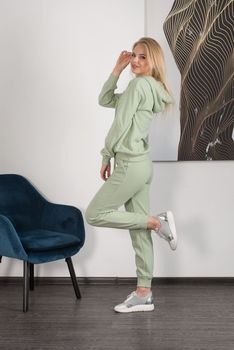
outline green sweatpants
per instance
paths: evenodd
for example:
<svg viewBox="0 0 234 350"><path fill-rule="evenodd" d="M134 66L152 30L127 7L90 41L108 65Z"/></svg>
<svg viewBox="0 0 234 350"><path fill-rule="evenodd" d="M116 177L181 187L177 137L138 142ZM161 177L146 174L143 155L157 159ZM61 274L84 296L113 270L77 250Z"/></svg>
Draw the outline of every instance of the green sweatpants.
<svg viewBox="0 0 234 350"><path fill-rule="evenodd" d="M116 166L113 172L97 193L87 208L85 215L87 221L90 225L102 227L107 227L123 229L128 229L132 240L132 244L135 251L135 255L137 278L137 286L150 287L153 274L153 244L151 234L151 230L147 229L147 223L149 215L149 190L153 173L152 161L148 157L141 161L128 161L119 159L117 154L116 161ZM125 207L126 211L118 210L123 204Z"/></svg>

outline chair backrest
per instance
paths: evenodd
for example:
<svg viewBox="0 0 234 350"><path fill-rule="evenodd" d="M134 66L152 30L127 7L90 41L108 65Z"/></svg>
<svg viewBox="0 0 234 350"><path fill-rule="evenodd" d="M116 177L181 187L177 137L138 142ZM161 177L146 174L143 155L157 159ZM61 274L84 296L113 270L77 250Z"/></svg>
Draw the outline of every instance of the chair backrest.
<svg viewBox="0 0 234 350"><path fill-rule="evenodd" d="M10 219L16 230L23 230L32 229L38 227L42 213L43 208L46 202L47 202L31 184L23 176L14 174L4 174L0 176L0 214L7 216Z"/></svg>

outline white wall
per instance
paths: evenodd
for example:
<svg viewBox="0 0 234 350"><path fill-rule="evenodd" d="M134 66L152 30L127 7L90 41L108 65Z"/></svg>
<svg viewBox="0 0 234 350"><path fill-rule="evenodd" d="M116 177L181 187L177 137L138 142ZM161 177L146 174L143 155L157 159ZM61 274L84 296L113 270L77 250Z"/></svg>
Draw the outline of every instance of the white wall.
<svg viewBox="0 0 234 350"><path fill-rule="evenodd" d="M147 1L147 23L144 23L144 1L126 0L113 1L107 0L92 1L56 0L20 0L10 0L0 3L0 43L2 50L0 58L0 92L1 96L0 109L0 138L1 142L0 165L0 173L18 173L25 176L52 202L65 203L77 206L84 212L89 202L103 182L98 178L101 158L99 152L103 145L105 135L113 118L113 111L97 106L97 96L104 81L109 74L121 49L130 49L133 42L143 35L145 26L152 36L157 30L157 16L164 16L161 10L164 6L172 5L172 1L157 1L157 10L154 1ZM232 227L233 169L233 162L200 162L168 163L154 163L155 175L151 192L152 214L170 207L176 215L180 241L177 252L171 252L165 242L154 236L155 250L155 276L233 276L234 271L233 256L234 237ZM79 254L73 258L78 276L135 276L134 254L127 231L102 228L94 228L86 225L86 244ZM63 261L36 266L36 276L69 276ZM15 276L22 275L22 267L20 262L4 258L0 268L0 276ZM131 75L126 71L121 78L119 86L124 89Z"/></svg>
<svg viewBox="0 0 234 350"><path fill-rule="evenodd" d="M162 48L164 53L166 66L167 77L168 83L171 89L175 102L168 112L163 114L159 113L154 119L152 124L150 136L151 144L151 159L158 161L176 161L178 154L178 147L180 132L180 112L179 108L180 90L180 81L181 77L163 31L163 24L165 19L170 11L173 1L171 0L161 1L152 1L146 0L146 18L145 31L147 36L151 36L157 40Z"/></svg>

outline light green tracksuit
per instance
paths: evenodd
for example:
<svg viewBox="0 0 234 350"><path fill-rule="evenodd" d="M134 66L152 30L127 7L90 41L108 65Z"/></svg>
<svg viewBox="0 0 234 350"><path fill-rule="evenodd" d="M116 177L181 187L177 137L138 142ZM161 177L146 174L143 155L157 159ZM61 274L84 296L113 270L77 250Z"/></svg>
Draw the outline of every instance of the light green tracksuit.
<svg viewBox="0 0 234 350"><path fill-rule="evenodd" d="M114 91L117 87L117 77L111 74L109 78L104 85L99 96L99 102L102 106L115 108L115 117L113 123L105 140L105 146L101 152L103 159L103 164L108 164L111 158L115 158L116 166L113 172L95 196L89 205L86 211L85 216L88 223L95 226L129 229L136 256L137 275L138 279L137 286L150 287L153 274L153 245L151 235L151 231L147 229L147 223L149 215L149 189L152 178L152 163L149 157L149 147L148 138L150 125L153 118L154 113L163 111L167 103L172 103L172 99L161 83L149 76L143 76L137 77L131 80L126 90L121 94L115 94ZM125 207L126 211L118 210L123 204Z"/></svg>

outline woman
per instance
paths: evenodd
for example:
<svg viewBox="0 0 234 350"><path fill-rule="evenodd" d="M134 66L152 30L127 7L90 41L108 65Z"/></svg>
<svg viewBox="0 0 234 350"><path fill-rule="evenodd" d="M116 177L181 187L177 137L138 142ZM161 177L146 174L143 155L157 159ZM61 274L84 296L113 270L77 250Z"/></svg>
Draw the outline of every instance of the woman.
<svg viewBox="0 0 234 350"><path fill-rule="evenodd" d="M105 146L101 152L103 157L101 169L101 177L105 182L91 202L85 214L88 223L94 226L129 229L136 258L137 276L137 289L129 295L125 301L113 309L118 312L153 311L154 307L151 288L151 283L153 275L153 246L151 234L151 229L167 240L171 248L175 251L177 244L177 238L173 215L170 211L154 216L149 216L149 190L152 177L152 163L149 157L149 147L148 138L150 126L154 113L161 112L173 101L165 81L165 71L163 53L158 43L153 38L142 38L133 45L133 52L122 51L110 76L104 85L99 96L99 102L102 106L115 108L115 117L105 141ZM126 90L121 94L115 94L116 84L121 72L130 64L135 77L130 82ZM113 173L111 175L111 158L116 159ZM126 211L117 210L123 205L125 206Z"/></svg>

